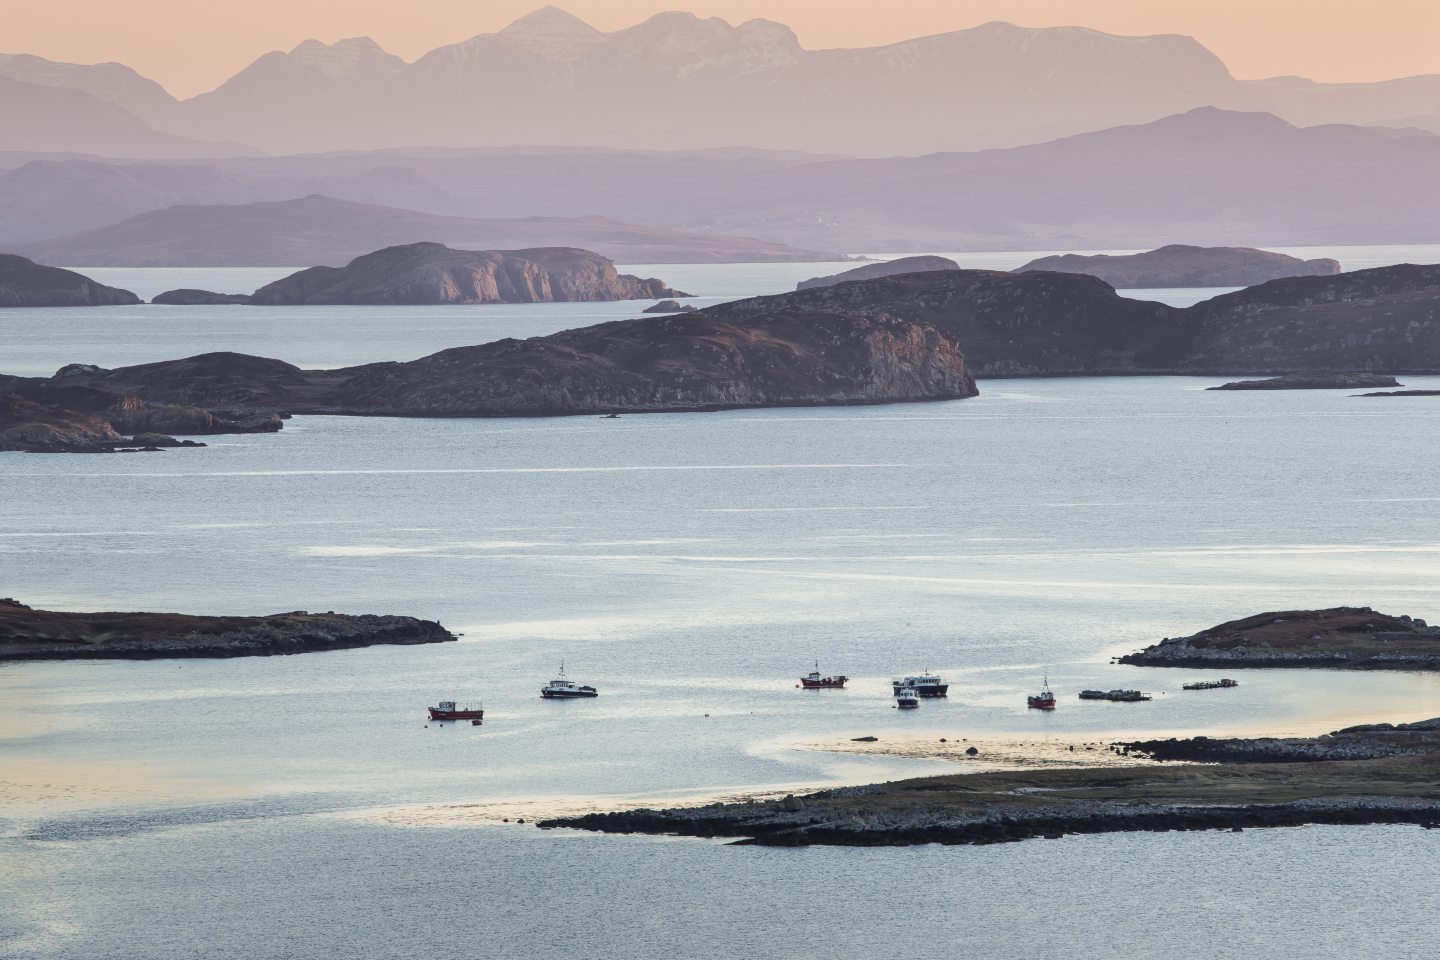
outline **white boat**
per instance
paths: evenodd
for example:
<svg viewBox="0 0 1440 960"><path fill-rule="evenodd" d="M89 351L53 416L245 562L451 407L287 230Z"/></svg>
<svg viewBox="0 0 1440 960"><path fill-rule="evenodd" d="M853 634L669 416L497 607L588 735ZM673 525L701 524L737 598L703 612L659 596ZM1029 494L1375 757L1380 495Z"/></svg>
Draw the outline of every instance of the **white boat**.
<svg viewBox="0 0 1440 960"><path fill-rule="evenodd" d="M558 676L541 688L541 698L585 698L599 696L596 687L580 684L570 680L566 677L563 661Z"/></svg>
<svg viewBox="0 0 1440 960"><path fill-rule="evenodd" d="M893 690L898 696L902 688L909 687L918 695L922 697L943 697L947 696L949 684L938 675L932 674L927 671L923 674L908 676L891 681Z"/></svg>
<svg viewBox="0 0 1440 960"><path fill-rule="evenodd" d="M895 690L896 706L901 709L906 709L917 708L920 704L920 695L914 687L908 686L903 686Z"/></svg>

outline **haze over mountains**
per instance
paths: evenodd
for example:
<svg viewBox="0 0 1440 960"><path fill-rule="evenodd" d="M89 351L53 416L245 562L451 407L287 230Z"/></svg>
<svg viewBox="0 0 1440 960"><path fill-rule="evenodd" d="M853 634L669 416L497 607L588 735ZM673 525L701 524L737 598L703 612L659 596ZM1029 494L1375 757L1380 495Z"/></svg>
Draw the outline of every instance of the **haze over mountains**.
<svg viewBox="0 0 1440 960"><path fill-rule="evenodd" d="M22 55L0 57L8 117L43 111L50 126L8 123L0 149L84 151L117 156L194 156L208 148L165 142L163 134L214 143L210 155L234 154L236 142L277 153L422 146L476 147L532 143L664 149L756 145L875 156L1011 146L1163 117L1201 106L1267 111L1302 125L1339 122L1440 128L1440 75L1364 84L1319 84L1298 77L1239 82L1202 44L1183 36L1120 37L1080 27L1025 28L999 23L873 48L811 51L802 48L788 27L761 19L738 24L671 11L622 30L604 33L557 8L545 6L498 32L439 47L410 64L363 37L326 45L314 40L265 55L215 90L182 102L121 64L70 65ZM86 129L104 112L108 132Z"/></svg>
<svg viewBox="0 0 1440 960"><path fill-rule="evenodd" d="M647 253L641 261L717 258L704 252L732 246L737 259L794 259L793 254L736 238L754 237L820 252L1154 248L1171 243L1230 246L1432 242L1440 215L1440 136L1351 126L1299 128L1268 115L1203 109L1158 121L1012 149L867 160L843 160L750 150L709 154L570 150L420 151L168 163L40 158L0 174L0 243L46 262L70 265L279 264L273 245L303 241L311 252L299 262L342 263L351 247L432 239L480 247L541 242L535 228L494 222L535 216L566 218L575 232L565 244L597 247L628 260L615 244L676 243L677 254ZM292 201L319 192L331 202L266 204L231 209L154 211L174 206ZM587 225L580 213L621 222Z"/></svg>

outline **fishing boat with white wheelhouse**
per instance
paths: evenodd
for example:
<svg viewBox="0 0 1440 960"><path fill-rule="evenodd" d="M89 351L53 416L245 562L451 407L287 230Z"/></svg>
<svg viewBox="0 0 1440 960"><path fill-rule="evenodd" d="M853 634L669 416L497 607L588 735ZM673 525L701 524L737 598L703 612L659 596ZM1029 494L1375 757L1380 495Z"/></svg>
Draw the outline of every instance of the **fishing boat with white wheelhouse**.
<svg viewBox="0 0 1440 960"><path fill-rule="evenodd" d="M1032 709L1049 710L1055 710L1057 705L1056 697L1049 687L1047 677L1043 682L1041 693L1027 697L1027 706Z"/></svg>
<svg viewBox="0 0 1440 960"><path fill-rule="evenodd" d="M919 707L921 694L913 687L909 686L904 686L895 691L896 706L901 709L911 709Z"/></svg>
<svg viewBox="0 0 1440 960"><path fill-rule="evenodd" d="M940 677L927 671L919 675L906 676L891 681L894 692L898 696L901 690L907 687L911 689L920 697L933 698L947 696L949 684Z"/></svg>
<svg viewBox="0 0 1440 960"><path fill-rule="evenodd" d="M578 683L570 680L566 676L563 661L558 676L541 688L541 697L549 699L565 699L590 698L598 696L598 691L595 687Z"/></svg>
<svg viewBox="0 0 1440 960"><path fill-rule="evenodd" d="M800 678L800 686L805 689L826 689L843 688L848 681L848 677L844 675L823 676L819 670L817 660L815 666L815 670Z"/></svg>
<svg viewBox="0 0 1440 960"><path fill-rule="evenodd" d="M476 724L483 719L484 711L482 705L459 705L455 700L440 700L436 706L428 707L429 717L432 721L440 721L470 720Z"/></svg>

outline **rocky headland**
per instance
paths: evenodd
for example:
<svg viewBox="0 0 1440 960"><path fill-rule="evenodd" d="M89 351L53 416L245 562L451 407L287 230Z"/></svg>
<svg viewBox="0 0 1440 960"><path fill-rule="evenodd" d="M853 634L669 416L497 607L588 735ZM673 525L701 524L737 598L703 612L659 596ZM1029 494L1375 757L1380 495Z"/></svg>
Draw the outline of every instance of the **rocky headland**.
<svg viewBox="0 0 1440 960"><path fill-rule="evenodd" d="M1327 258L1305 260L1286 255L1252 248L1191 246L1175 244L1132 255L1089 255L1067 254L1038 258L1018 268L1013 272L1048 271L1084 274L1096 277L1119 289L1202 287L1245 287L1281 278L1303 276L1330 276L1341 272L1340 262Z"/></svg>
<svg viewBox="0 0 1440 960"><path fill-rule="evenodd" d="M693 807L597 813L540 822L542 827L569 827L607 832L736 838L741 844L782 845L902 846L920 844L980 844L1108 832L1238 829L1316 824L1414 823L1440 826L1440 719L1395 728L1357 727L1307 741L1295 739L1273 748L1268 741L1229 741L1229 749L1198 747L1207 765L1188 763L969 773L825 790L807 795ZM1219 742L1197 741L1144 741L1114 745L1114 750L1193 761L1182 744Z"/></svg>
<svg viewBox="0 0 1440 960"><path fill-rule="evenodd" d="M186 404L150 402L128 393L73 382L73 373L62 372L48 381L0 377L0 451L99 453L128 449L150 449L205 445L197 442L177 440L173 435L190 436L238 433L274 432L282 427L279 415L272 412L251 412L227 415Z"/></svg>
<svg viewBox="0 0 1440 960"><path fill-rule="evenodd" d="M1348 373L1332 373L1309 375L1290 375L1259 380L1234 381L1205 389L1215 391L1315 390L1320 389L1354 389L1378 387L1397 387L1401 385L1393 376L1382 374Z"/></svg>
<svg viewBox="0 0 1440 960"><path fill-rule="evenodd" d="M1390 616L1365 607L1339 607L1329 609L1270 612L1230 621L1185 637L1167 638L1140 651L1120 657L1118 662L1140 666L1197 667L1264 667L1368 669L1440 670L1440 628L1408 616Z"/></svg>
<svg viewBox="0 0 1440 960"><path fill-rule="evenodd" d="M382 644L418 644L451 641L457 638L436 622L403 616L292 612L261 616L199 616L170 613L77 613L33 609L12 599L0 599L0 660L207 658L274 655L345 649Z"/></svg>
<svg viewBox="0 0 1440 960"><path fill-rule="evenodd" d="M960 269L956 262L948 258L930 255L905 257L863 265L837 274L812 278L797 283L796 290L807 290L834 286L841 283L915 273Z"/></svg>
<svg viewBox="0 0 1440 960"><path fill-rule="evenodd" d="M129 291L102 285L76 272L38 264L24 257L11 254L0 254L0 307L78 307L140 304L141 300Z"/></svg>
<svg viewBox="0 0 1440 960"><path fill-rule="evenodd" d="M506 251L471 251L451 249L439 243L423 242L390 247L355 258L344 267L314 266L263 286L248 297L197 290L170 290L154 298L156 303L243 303L259 306L324 305L426 305L609 301L689 296L655 279L645 279L618 273L613 262L588 250L554 247Z"/></svg>

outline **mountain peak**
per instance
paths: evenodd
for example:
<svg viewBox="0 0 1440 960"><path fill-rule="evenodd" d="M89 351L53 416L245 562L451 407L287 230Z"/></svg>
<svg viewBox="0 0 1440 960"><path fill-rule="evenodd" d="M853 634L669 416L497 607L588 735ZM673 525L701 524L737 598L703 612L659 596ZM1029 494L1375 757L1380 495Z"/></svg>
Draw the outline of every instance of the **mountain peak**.
<svg viewBox="0 0 1440 960"><path fill-rule="evenodd" d="M600 32L578 17L556 6L546 5L526 14L499 31L499 36L526 38L549 38L598 36Z"/></svg>

